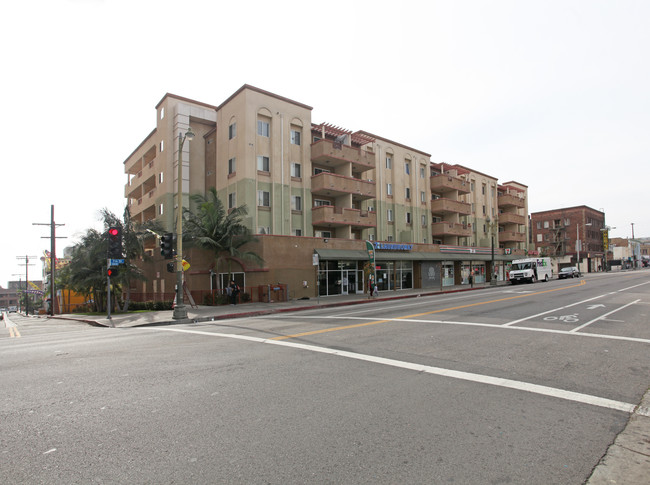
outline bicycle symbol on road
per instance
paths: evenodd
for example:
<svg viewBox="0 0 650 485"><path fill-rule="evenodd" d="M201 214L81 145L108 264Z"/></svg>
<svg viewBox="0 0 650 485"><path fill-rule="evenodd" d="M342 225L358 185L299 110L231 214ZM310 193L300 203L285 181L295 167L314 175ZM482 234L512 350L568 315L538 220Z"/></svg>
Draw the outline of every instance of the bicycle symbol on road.
<svg viewBox="0 0 650 485"><path fill-rule="evenodd" d="M574 323L579 321L578 315L576 314L572 314L574 315L565 315L557 317L558 316L549 316L544 318L545 321L553 321L557 320L569 323Z"/></svg>

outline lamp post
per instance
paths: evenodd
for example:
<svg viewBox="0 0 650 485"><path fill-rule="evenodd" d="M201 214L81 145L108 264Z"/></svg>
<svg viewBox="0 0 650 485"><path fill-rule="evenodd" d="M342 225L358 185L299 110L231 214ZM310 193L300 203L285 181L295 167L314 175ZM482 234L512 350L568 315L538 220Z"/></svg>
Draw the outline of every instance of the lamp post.
<svg viewBox="0 0 650 485"><path fill-rule="evenodd" d="M577 257L576 266L578 270L579 273L580 271L580 256L581 242L579 232L579 225L580 224L576 223L576 245ZM585 223L584 226L590 226L593 224L591 223Z"/></svg>
<svg viewBox="0 0 650 485"><path fill-rule="evenodd" d="M178 149L177 202L178 209L176 230L177 244L177 252L176 277L177 281L176 286L176 304L173 313L173 319L187 319L187 311L183 303L183 270L182 263L183 259L182 254L182 236L183 232L182 227L182 151L185 140L192 141L195 135L189 126L185 134L179 133L178 139L179 141Z"/></svg>
<svg viewBox="0 0 650 485"><path fill-rule="evenodd" d="M486 219L489 228L491 239L491 266L490 285L493 286L497 284L495 277L494 279L495 273L495 262L494 231L494 227L498 224L498 220L491 221L489 215Z"/></svg>

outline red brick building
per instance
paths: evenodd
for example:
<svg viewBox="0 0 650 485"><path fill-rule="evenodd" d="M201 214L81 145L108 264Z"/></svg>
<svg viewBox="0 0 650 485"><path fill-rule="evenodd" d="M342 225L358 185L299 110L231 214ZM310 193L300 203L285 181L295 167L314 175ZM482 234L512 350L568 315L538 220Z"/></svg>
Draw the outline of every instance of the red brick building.
<svg viewBox="0 0 650 485"><path fill-rule="evenodd" d="M581 271L586 272L598 271L603 268L604 254L604 243L603 236L605 225L605 213L583 205L540 212L531 213L531 221L532 247L538 251L540 255L556 258L560 268L566 266L579 266ZM579 239L579 248L576 244Z"/></svg>

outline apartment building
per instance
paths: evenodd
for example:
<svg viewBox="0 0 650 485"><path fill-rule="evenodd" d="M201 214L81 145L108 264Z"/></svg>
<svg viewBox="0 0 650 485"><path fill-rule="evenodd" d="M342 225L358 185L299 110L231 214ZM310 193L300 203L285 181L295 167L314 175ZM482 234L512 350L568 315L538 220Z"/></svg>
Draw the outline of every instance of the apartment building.
<svg viewBox="0 0 650 485"><path fill-rule="evenodd" d="M531 218L533 245L541 255L556 258L560 267L580 265L580 269L585 272L600 271L604 266L604 243L605 213L583 205L532 213Z"/></svg>
<svg viewBox="0 0 650 485"><path fill-rule="evenodd" d="M253 287L279 281L290 284L295 298L365 291L367 280L365 240L375 242L380 290L460 284L472 273L485 280L497 272L502 279L509 261L527 252L527 186L514 182L499 184L497 179L459 165L435 164L426 152L366 131L354 131L328 123L313 123L311 106L245 84L219 105L211 105L167 93L156 106L156 127L123 163L128 179L124 191L133 220L140 222L157 219L171 232L174 228L180 139L190 126L195 136L181 145L183 207L189 207L189 195L215 187L220 199L228 209L244 205L249 209L245 223L259 239L253 248L265 261L263 268L253 267L242 261L233 261L236 279L242 286ZM192 265L185 278L192 289L220 288L226 275L207 254L187 247L184 256ZM153 237L146 248L157 260L143 265L150 280L131 290L156 294L173 292L173 275L167 275ZM491 259L491 244L496 248L494 268Z"/></svg>

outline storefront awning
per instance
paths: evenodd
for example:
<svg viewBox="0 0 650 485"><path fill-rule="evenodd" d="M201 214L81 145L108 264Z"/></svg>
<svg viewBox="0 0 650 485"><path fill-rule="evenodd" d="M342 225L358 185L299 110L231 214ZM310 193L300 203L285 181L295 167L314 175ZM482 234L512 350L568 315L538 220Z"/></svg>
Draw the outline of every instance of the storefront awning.
<svg viewBox="0 0 650 485"><path fill-rule="evenodd" d="M491 261L492 258L490 254L458 254L430 252L390 251L375 251L375 257L376 261ZM368 260L368 253L364 250L317 249L314 251L319 255L319 259L326 260L343 260L347 261L354 260ZM519 259L523 256L495 254L494 261L504 261L509 262L515 259Z"/></svg>

